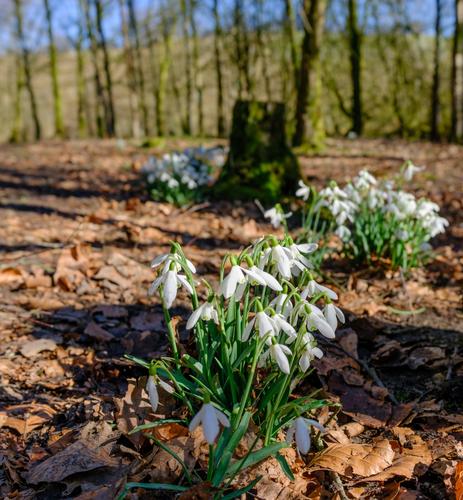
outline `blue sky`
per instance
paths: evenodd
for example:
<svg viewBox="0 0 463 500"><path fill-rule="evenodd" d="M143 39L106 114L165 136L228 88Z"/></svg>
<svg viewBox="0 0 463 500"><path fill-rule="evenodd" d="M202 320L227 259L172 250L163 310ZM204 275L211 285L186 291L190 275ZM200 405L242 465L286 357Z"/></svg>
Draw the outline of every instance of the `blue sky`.
<svg viewBox="0 0 463 500"><path fill-rule="evenodd" d="M50 0L54 14L54 22L57 38L64 44L68 35L75 33L75 21L77 17L77 10L78 0ZM25 15L25 24L28 34L31 47L37 47L47 43L44 29L45 23L43 9L43 0L23 0ZM400 1L404 2L407 17L415 25L419 25L426 33L432 33L435 15L435 0L389 0L390 4L398 5ZM0 0L0 50L4 50L11 47L11 33L14 27L8 14L11 10L13 0ZM106 0L109 4L105 18L105 30L110 41L117 44L120 34L118 0ZM369 0L358 0L360 13L359 19L363 19L365 6L379 3L383 5L380 11L382 25L386 28L391 22L390 9L384 6L389 1ZM204 30L210 29L212 20L209 11L212 0L199 0L200 7L197 15L198 25ZM448 35L452 33L453 27L453 6L454 0L442 0L443 6L443 26L444 34ZM330 24L341 28L344 22L343 7L345 0L332 0L334 8L329 19ZM160 4L167 2L171 5L175 5L178 0L135 0L139 15L143 15L149 8L156 10ZM270 18L281 16L283 0L262 0L264 4L264 10ZM220 0L220 7L224 15L224 24L230 21L229 11L234 0ZM250 9L254 3L249 0L243 0L244 7ZM371 26L372 19L367 15L366 24Z"/></svg>

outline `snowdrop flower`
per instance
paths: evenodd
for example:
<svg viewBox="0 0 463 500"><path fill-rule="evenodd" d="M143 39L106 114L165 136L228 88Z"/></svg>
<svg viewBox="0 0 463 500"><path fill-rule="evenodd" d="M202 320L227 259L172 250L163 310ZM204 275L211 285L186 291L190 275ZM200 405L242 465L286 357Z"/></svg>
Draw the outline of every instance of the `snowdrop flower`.
<svg viewBox="0 0 463 500"><path fill-rule="evenodd" d="M335 338L335 331L326 320L322 312L318 307L303 300L296 305L293 312L293 320L297 321L299 317L303 317L307 327L310 330L317 330L324 336L331 339Z"/></svg>
<svg viewBox="0 0 463 500"><path fill-rule="evenodd" d="M312 264L303 254L308 254L314 252L318 247L318 245L314 243L300 244L291 243L288 247L283 247L290 260L291 264L291 270L293 275L297 276L306 268L310 269L314 267Z"/></svg>
<svg viewBox="0 0 463 500"><path fill-rule="evenodd" d="M335 233L341 240L345 241L349 240L351 236L351 232L346 226L342 225L341 225L339 226L338 226L335 232Z"/></svg>
<svg viewBox="0 0 463 500"><path fill-rule="evenodd" d="M259 361L259 366L264 366L266 362L269 357L275 362L276 362L281 371L289 376L290 370L289 360L288 362L287 356L292 354L291 350L287 346L282 344L278 344L274 338L272 343L267 351L263 353Z"/></svg>
<svg viewBox="0 0 463 500"><path fill-rule="evenodd" d="M258 332L260 337L264 337L266 335L270 333L274 335L278 333L276 330L275 325L270 316L264 311L260 311L256 313L253 319L249 321L244 330L242 336L242 341L248 341L250 334L254 327Z"/></svg>
<svg viewBox="0 0 463 500"><path fill-rule="evenodd" d="M311 279L301 293L301 298L305 299L309 298L319 293L324 293L328 297L333 300L338 300L338 295L334 291L327 287L316 282L315 280Z"/></svg>
<svg viewBox="0 0 463 500"><path fill-rule="evenodd" d="M204 403L198 413L194 416L189 425L189 431L192 432L200 425L202 425L204 436L210 445L214 444L220 430L220 424L225 427L230 427L230 423L229 420L225 414L216 408L210 403Z"/></svg>
<svg viewBox="0 0 463 500"><path fill-rule="evenodd" d="M412 180L413 176L417 173L424 170L426 168L424 167L415 166L411 161L407 161L406 164L402 174L404 180L408 182Z"/></svg>
<svg viewBox="0 0 463 500"><path fill-rule="evenodd" d="M356 188L361 190L363 189L367 189L377 184L377 181L375 177L370 174L367 170L362 170L354 180L354 184Z"/></svg>
<svg viewBox="0 0 463 500"><path fill-rule="evenodd" d="M159 404L159 397L157 387L158 384L161 387L167 392L171 394L174 392L174 388L155 375L149 375L146 387L146 392L148 393L149 399L153 412L156 412Z"/></svg>
<svg viewBox="0 0 463 500"><path fill-rule="evenodd" d="M277 207L274 207L264 212L264 216L265 218L270 220L271 225L275 228L279 228L285 220L292 216L292 212L289 212L285 214L282 210Z"/></svg>
<svg viewBox="0 0 463 500"><path fill-rule="evenodd" d="M168 272L167 271L171 262L174 262L178 264L181 262L178 254L172 253L166 253L158 256L154 258L151 264L151 268L153 269L157 268L161 264L165 263L164 272ZM188 259L185 259L187 265L192 274L196 274L196 269L192 262ZM177 270L181 270L178 268L177 266Z"/></svg>
<svg viewBox="0 0 463 500"><path fill-rule="evenodd" d="M295 194L296 196L301 198L305 201L309 200L311 189L310 191L310 187L305 184L302 180L299 180L298 183L299 187L296 192Z"/></svg>
<svg viewBox="0 0 463 500"><path fill-rule="evenodd" d="M291 258L287 253L287 249L283 247L279 244L276 245L269 248L265 249L259 263L259 267L262 268L268 263L273 264L276 268L277 272L283 277L287 279L291 278L291 269L292 265Z"/></svg>
<svg viewBox="0 0 463 500"><path fill-rule="evenodd" d="M294 307L291 299L288 299L288 295L286 293L282 293L273 298L271 302L269 303L269 307L273 308L277 314L281 314L286 320L289 317Z"/></svg>
<svg viewBox="0 0 463 500"><path fill-rule="evenodd" d="M252 265L249 269L244 268L234 263L229 273L221 283L219 289L219 293L227 299L235 295L235 300L240 300L245 287L246 283L257 284L263 286L267 286L276 291L281 291L282 287L274 277L256 266Z"/></svg>
<svg viewBox="0 0 463 500"><path fill-rule="evenodd" d="M149 295L153 295L158 288L163 284L163 300L165 308L170 308L172 305L177 295L178 288L182 286L191 294L194 292L191 286L188 282L185 276L178 274L173 262L170 269L160 274L153 282L149 289Z"/></svg>
<svg viewBox="0 0 463 500"><path fill-rule="evenodd" d="M214 306L211 302L205 302L194 311L191 315L186 325L186 329L192 329L200 319L207 321L213 320L215 324L219 325L219 320L217 311Z"/></svg>
<svg viewBox="0 0 463 500"><path fill-rule="evenodd" d="M287 433L286 440L289 444L295 439L297 450L298 448L299 453L304 455L307 454L310 449L311 444L310 427L314 427L323 432L327 431L320 423L315 420L311 419L307 419L302 417L297 417L292 423Z"/></svg>
<svg viewBox="0 0 463 500"><path fill-rule="evenodd" d="M327 322L331 327L335 331L338 325L338 320L341 324L345 322L345 317L341 309L333 304L329 303L324 307L323 312L324 316Z"/></svg>
<svg viewBox="0 0 463 500"><path fill-rule="evenodd" d="M297 334L295 329L286 319L283 315L279 314L275 314L275 315L271 317L272 323L273 321L274 329L275 333L282 331L287 334L291 338L296 338Z"/></svg>
<svg viewBox="0 0 463 500"><path fill-rule="evenodd" d="M323 352L316 345L315 339L312 334L306 333L303 338L303 343L304 349L301 355L299 360L299 364L301 371L305 373L310 366L311 362L316 358L321 359L323 356Z"/></svg>

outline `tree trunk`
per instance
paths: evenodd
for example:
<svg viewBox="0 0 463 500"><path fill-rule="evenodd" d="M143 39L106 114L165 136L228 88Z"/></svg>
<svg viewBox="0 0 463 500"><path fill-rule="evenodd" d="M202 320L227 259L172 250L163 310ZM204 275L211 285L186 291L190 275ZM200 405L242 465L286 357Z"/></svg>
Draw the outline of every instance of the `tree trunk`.
<svg viewBox="0 0 463 500"><path fill-rule="evenodd" d="M121 29L123 37L124 51L124 56L126 75L126 82L129 96L130 132L132 137L138 138L141 134L140 124L138 115L139 107L138 103L137 86L133 53L132 47L130 41L128 27L128 23L125 10L124 0L118 0L121 22Z"/></svg>
<svg viewBox="0 0 463 500"><path fill-rule="evenodd" d="M435 36L434 57L434 66L432 87L431 94L431 104L430 127L430 139L436 142L439 138L440 98L439 99L440 81L440 55L441 33L441 23L442 5L441 0L436 0Z"/></svg>
<svg viewBox="0 0 463 500"><path fill-rule="evenodd" d="M21 103L22 91L24 85L23 70L21 58L18 54L15 58L16 66L16 84L14 100L14 116L13 125L10 137L10 142L14 143L18 143L22 138L22 107Z"/></svg>
<svg viewBox="0 0 463 500"><path fill-rule="evenodd" d="M293 145L298 146L307 143L317 148L323 145L325 137L325 132L322 111L322 85L321 76L320 53L324 24L324 17L327 4L327 0L304 0L304 36L302 44L299 85L296 102L295 132L293 140Z"/></svg>
<svg viewBox="0 0 463 500"><path fill-rule="evenodd" d="M238 98L241 99L243 95L243 90L245 91L248 98L253 98L253 84L250 73L250 44L248 32L244 15L242 0L235 0L234 9L234 32L235 60L238 71Z"/></svg>
<svg viewBox="0 0 463 500"><path fill-rule="evenodd" d="M80 0L80 6L85 18L87 36L90 41L90 48L92 63L94 71L95 99L95 119L97 136L101 138L105 136L106 131L104 125L103 115L107 116L107 106L101 79L100 68L98 57L98 48L91 17L89 0Z"/></svg>
<svg viewBox="0 0 463 500"><path fill-rule="evenodd" d="M463 0L455 0L455 24L453 38L452 63L451 86L452 106L450 140L461 142L463 139Z"/></svg>
<svg viewBox="0 0 463 500"><path fill-rule="evenodd" d="M219 137L223 137L225 134L224 100L223 78L221 54L220 46L221 48L222 31L218 7L218 0L214 0L213 7L213 13L215 26L214 31L214 47L215 69L217 85L217 133Z"/></svg>
<svg viewBox="0 0 463 500"><path fill-rule="evenodd" d="M180 4L181 6L182 25L183 47L183 51L185 59L185 69L186 81L185 85L186 89L185 96L185 113L182 126L184 134L191 135L192 131L191 119L192 115L192 89L193 85L192 80L193 79L192 70L190 44L189 21L187 0L181 0Z"/></svg>
<svg viewBox="0 0 463 500"><path fill-rule="evenodd" d="M363 129L363 119L361 93L361 34L358 26L357 15L357 0L349 0L348 5L348 26L351 73L352 91L352 131L361 136Z"/></svg>
<svg viewBox="0 0 463 500"><path fill-rule="evenodd" d="M116 132L115 127L116 125L115 120L114 101L113 96L112 79L109 56L103 26L103 6L101 0L93 0L94 2L96 18L96 28L98 33L99 45L103 55L103 67L106 83L106 102L107 106L106 127L107 132L110 137L114 136Z"/></svg>
<svg viewBox="0 0 463 500"><path fill-rule="evenodd" d="M262 64L262 72L266 97L266 101L272 101L272 96L271 81L269 69L269 62L267 56L267 49L264 37L264 28L262 23L263 15L263 0L255 0L256 18L255 24L256 44L256 51L255 66L258 67L258 60L260 57Z"/></svg>
<svg viewBox="0 0 463 500"><path fill-rule="evenodd" d="M64 137L65 132L64 129L62 111L62 104L58 79L57 56L57 52L54 38L52 18L52 14L49 3L49 0L43 0L47 23L47 27L49 46L50 72L52 87L54 110L55 134L59 137Z"/></svg>
<svg viewBox="0 0 463 500"><path fill-rule="evenodd" d="M199 55L200 54L199 41L195 16L195 10L197 6L197 0L190 0L189 16L193 45L193 66L194 80L197 102L197 118L198 120L197 133L201 138L204 134L204 119L203 96L203 77L200 66Z"/></svg>
<svg viewBox="0 0 463 500"><path fill-rule="evenodd" d="M14 0L16 24L16 32L18 41L21 48L22 62L25 80L25 85L29 95L33 122L35 139L40 141L41 137L41 127L38 115L37 106L34 90L32 84L32 74L30 64L29 50L26 43L23 30L23 22L21 4L21 0Z"/></svg>
<svg viewBox="0 0 463 500"><path fill-rule="evenodd" d="M135 71L136 79L138 87L138 102L144 130L144 136L149 135L150 131L149 121L145 93L145 81L143 69L143 61L140 40L137 21L135 13L134 0L127 0L127 4L129 15L129 33L135 45L135 56L136 60Z"/></svg>
<svg viewBox="0 0 463 500"><path fill-rule="evenodd" d="M283 31L285 39L285 43L289 45L290 57L290 70L285 74L293 74L293 89L298 89L299 74L298 53L295 32L295 17L292 2L292 0L284 0L284 12ZM286 78L283 78L283 95L285 101L287 97ZM284 54L284 60L286 61L286 55ZM286 68L286 63L284 65Z"/></svg>
<svg viewBox="0 0 463 500"><path fill-rule="evenodd" d="M229 156L222 175L217 184L215 190L217 196L229 198L253 200L257 198L265 202L274 202L280 200L283 195L293 195L300 175L297 161L287 144L285 126L285 105L281 103L268 103L256 101L237 101L234 107Z"/></svg>
<svg viewBox="0 0 463 500"><path fill-rule="evenodd" d="M86 114L87 108L86 89L85 85L84 64L84 57L82 49L83 39L83 30L79 21L79 32L76 45L76 74L77 96L78 108L77 112L78 130L78 134L80 138L86 137L88 135Z"/></svg>

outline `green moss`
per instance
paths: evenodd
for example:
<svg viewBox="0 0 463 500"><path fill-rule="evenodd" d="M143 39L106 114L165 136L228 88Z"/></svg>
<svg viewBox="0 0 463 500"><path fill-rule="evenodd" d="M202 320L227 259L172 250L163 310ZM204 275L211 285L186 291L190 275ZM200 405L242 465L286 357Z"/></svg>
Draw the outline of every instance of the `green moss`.
<svg viewBox="0 0 463 500"><path fill-rule="evenodd" d="M140 145L140 147L145 148L161 148L165 146L165 139L162 137L148 137L144 139Z"/></svg>

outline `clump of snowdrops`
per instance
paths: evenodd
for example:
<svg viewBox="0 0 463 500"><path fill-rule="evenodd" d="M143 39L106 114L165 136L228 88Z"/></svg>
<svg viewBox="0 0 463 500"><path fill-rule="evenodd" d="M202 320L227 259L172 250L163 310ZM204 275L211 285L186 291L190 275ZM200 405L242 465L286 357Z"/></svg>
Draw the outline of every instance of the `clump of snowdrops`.
<svg viewBox="0 0 463 500"><path fill-rule="evenodd" d="M188 148L180 153L175 152L166 154L159 158L151 157L146 164L142 167L142 171L145 175L151 197L156 201L168 202L180 206L199 201L204 196L205 188L214 181L214 169L222 167L225 161L225 151L222 147L208 148L198 147L200 148Z"/></svg>
<svg viewBox="0 0 463 500"><path fill-rule="evenodd" d="M314 243L297 244L288 236L281 240L268 235L235 256L229 255L223 259L217 290L204 279L198 289L195 266L188 260L179 244L172 243L170 252L154 259L152 266L158 274L150 288L150 294L159 293L163 306L172 356L147 362L132 358L148 369L147 390L154 412L158 409L160 391L168 391L188 410L190 432L200 427L209 446L209 465L206 473L197 472L200 479L208 481L218 491L217 498L233 498L253 487L255 481L238 491L222 496L240 471L270 456L276 457L287 475L292 478L291 468L279 451L294 441L301 456L310 450L312 427L323 433L323 427L310 416L314 410L328 404L314 393L297 395L293 392L300 381L312 373L312 361L324 355L317 342L320 336L333 340L339 322L344 322L344 314L334 303L338 297L335 292L314 279L310 257L317 247ZM192 332L193 348L190 354L180 348L170 313L180 287L190 296L192 311L185 327ZM234 453L252 421L257 435L244 458L235 458ZM174 420L157 420L142 429ZM281 431L286 431L287 441L280 440ZM196 481L189 473L186 481Z"/></svg>
<svg viewBox="0 0 463 500"><path fill-rule="evenodd" d="M439 206L425 198L418 198L403 189L404 184L412 179L414 174L423 169L408 161L402 166L400 174L394 179L377 179L364 169L350 182L341 188L333 181L318 193L312 188L300 181L300 187L296 194L306 202L304 226L308 234L320 233L327 234L334 232L341 239L344 254L355 261L371 263L373 259L387 260L393 269L399 268L405 270L422 265L429 256L431 249L429 242L434 236L445 231L448 221L439 215Z"/></svg>

